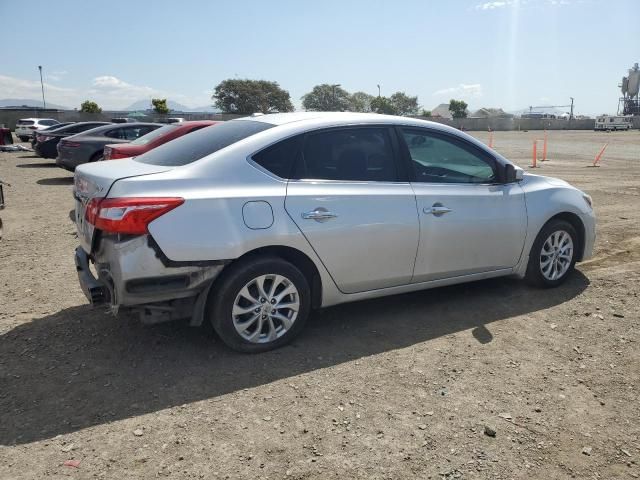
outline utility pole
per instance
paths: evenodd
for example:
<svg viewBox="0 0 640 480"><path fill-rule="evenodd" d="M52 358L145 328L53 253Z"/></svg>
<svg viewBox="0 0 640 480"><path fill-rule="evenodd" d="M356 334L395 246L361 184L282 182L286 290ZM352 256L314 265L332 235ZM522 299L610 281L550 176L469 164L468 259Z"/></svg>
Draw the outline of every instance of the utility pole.
<svg viewBox="0 0 640 480"><path fill-rule="evenodd" d="M45 98L43 82L42 71L42 66L38 66L39 71L40 75L41 85L42 94L43 104L43 109L46 109L46 105Z"/></svg>
<svg viewBox="0 0 640 480"><path fill-rule="evenodd" d="M570 97L571 102L570 109L570 115L569 119L570 121L573 120L574 108L574 98L572 97Z"/></svg>

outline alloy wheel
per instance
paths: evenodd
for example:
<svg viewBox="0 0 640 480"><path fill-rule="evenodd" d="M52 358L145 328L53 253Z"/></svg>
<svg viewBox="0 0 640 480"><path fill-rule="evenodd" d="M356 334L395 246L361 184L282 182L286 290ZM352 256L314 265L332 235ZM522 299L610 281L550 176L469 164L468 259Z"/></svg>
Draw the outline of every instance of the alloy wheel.
<svg viewBox="0 0 640 480"><path fill-rule="evenodd" d="M298 290L292 281L282 275L274 274L265 274L250 280L239 292L234 301L232 311L233 324L239 336L252 343L269 343L279 338L292 328L300 309L300 296Z"/></svg>
<svg viewBox="0 0 640 480"><path fill-rule="evenodd" d="M563 277L569 269L573 259L574 247L572 238L570 234L563 230L559 230L550 234L543 244L540 255L540 269L542 274L547 280L554 281Z"/></svg>

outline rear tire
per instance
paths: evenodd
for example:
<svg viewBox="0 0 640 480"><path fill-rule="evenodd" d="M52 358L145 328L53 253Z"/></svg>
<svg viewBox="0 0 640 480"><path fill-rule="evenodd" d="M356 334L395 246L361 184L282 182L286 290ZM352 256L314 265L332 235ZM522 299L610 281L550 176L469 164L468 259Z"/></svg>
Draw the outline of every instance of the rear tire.
<svg viewBox="0 0 640 480"><path fill-rule="evenodd" d="M21 136L19 138L21 142L27 142L30 138L31 137L27 137Z"/></svg>
<svg viewBox="0 0 640 480"><path fill-rule="evenodd" d="M543 288L550 288L559 286L564 282L574 269L579 241L575 228L566 220L554 219L546 223L538 234L531 249L525 279L530 285Z"/></svg>
<svg viewBox="0 0 640 480"><path fill-rule="evenodd" d="M227 267L216 281L208 299L207 314L215 331L223 342L232 349L244 353L260 353L281 347L293 340L302 330L308 318L311 308L311 291L307 280L297 267L281 258L270 256L250 258Z"/></svg>

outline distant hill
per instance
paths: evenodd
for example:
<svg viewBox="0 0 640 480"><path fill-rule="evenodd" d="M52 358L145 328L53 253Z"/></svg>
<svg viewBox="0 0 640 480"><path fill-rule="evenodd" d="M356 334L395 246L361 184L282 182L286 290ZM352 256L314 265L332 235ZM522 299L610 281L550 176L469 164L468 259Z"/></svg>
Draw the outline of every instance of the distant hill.
<svg viewBox="0 0 640 480"><path fill-rule="evenodd" d="M177 102L171 100L167 100L167 105L171 111L192 112L218 112L219 110L210 105L201 107L191 108ZM139 100L128 106L125 110L136 111L144 111L151 108L151 100Z"/></svg>
<svg viewBox="0 0 640 480"><path fill-rule="evenodd" d="M0 99L0 107L20 107L24 106L31 107L42 107L42 100L22 99ZM63 106L47 102L46 107L50 108L62 110L67 110L70 108Z"/></svg>

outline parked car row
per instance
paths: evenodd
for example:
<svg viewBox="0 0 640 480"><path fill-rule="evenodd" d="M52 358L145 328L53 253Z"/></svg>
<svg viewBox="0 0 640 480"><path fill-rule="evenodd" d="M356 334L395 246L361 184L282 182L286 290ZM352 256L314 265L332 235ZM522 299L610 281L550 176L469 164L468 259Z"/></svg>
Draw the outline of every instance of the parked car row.
<svg viewBox="0 0 640 480"><path fill-rule="evenodd" d="M129 122L125 123L103 122L79 122L57 123L46 127L50 119L23 119L18 121L16 130L24 134L29 130L31 137L31 145L38 156L49 159L56 159L56 164L65 169L72 171L80 164L105 160L120 159L139 155L177 138L200 129L214 125L219 122L205 120L199 121L177 121L169 124L163 123Z"/></svg>

